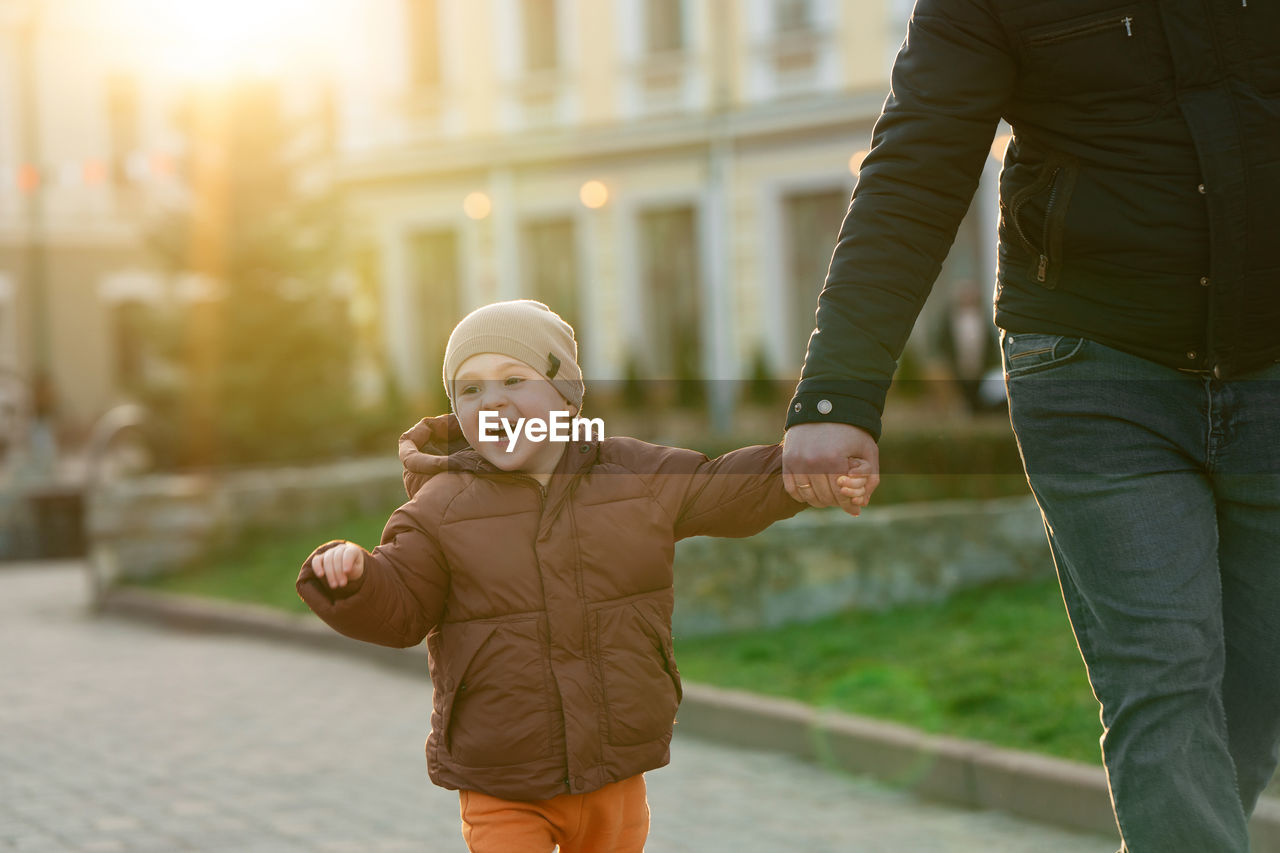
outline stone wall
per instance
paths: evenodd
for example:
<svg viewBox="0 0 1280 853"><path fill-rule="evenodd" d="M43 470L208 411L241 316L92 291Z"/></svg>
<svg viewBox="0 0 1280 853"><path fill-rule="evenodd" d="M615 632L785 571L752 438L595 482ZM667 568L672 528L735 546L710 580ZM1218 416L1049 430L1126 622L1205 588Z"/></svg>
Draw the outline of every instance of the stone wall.
<svg viewBox="0 0 1280 853"><path fill-rule="evenodd" d="M113 572L125 577L138 578L182 569L213 549L223 546L252 531L321 526L356 514L385 512L406 500L398 461L390 459L344 461L320 467L270 469L217 475L154 475L115 481L92 496L89 505L89 527L98 552L114 565Z"/></svg>
<svg viewBox="0 0 1280 853"><path fill-rule="evenodd" d="M904 603L941 600L958 589L995 580L1052 577L1053 567L1038 510L1029 497L980 502L945 502L868 508L857 520L837 510L809 510L748 539L694 538L677 546L675 633L683 636L766 627L809 620L848 609L881 609ZM142 577L183 568L203 554L252 530L321 526L356 513L385 512L405 500L397 460L353 460L323 467L244 472L220 476L150 476L116 483L90 501L90 522L98 554L111 575Z"/></svg>
<svg viewBox="0 0 1280 853"><path fill-rule="evenodd" d="M682 541L677 545L675 634L687 636L802 622L849 609L878 610L901 604L942 600L958 589L998 580L1021 580L1053 577L1053 566L1039 511L1031 497L981 501L938 502L866 508L856 520L837 509L806 511L746 540L699 538Z"/></svg>

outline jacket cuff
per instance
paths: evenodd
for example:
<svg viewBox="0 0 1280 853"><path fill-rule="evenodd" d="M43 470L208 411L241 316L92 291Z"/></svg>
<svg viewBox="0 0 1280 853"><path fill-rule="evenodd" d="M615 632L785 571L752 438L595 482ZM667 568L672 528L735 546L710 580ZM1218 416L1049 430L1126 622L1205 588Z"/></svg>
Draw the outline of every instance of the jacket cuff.
<svg viewBox="0 0 1280 853"><path fill-rule="evenodd" d="M346 586L336 589L330 588L327 582L319 577L312 567L312 560L318 555L339 545L344 544L344 540L333 540L322 545L315 549L304 562L296 583L296 587L300 597L314 610L317 606L332 605L354 596L360 592L368 575L369 565L366 558L364 570L361 577L348 582Z"/></svg>
<svg viewBox="0 0 1280 853"><path fill-rule="evenodd" d="M880 412L872 403L857 397L819 392L802 392L796 394L789 404L785 428L808 423L842 423L865 429L878 443L882 428Z"/></svg>

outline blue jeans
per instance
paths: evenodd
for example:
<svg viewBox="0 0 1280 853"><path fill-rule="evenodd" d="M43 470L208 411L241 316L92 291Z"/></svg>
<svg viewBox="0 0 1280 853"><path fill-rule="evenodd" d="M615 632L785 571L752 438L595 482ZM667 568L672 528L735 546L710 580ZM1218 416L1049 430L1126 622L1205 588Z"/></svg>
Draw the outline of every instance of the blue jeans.
<svg viewBox="0 0 1280 853"><path fill-rule="evenodd" d="M1228 381L1180 371L1083 339L1053 335L1001 334L1011 419L1030 485L1042 512L1068 614L1101 710L1103 754L1124 852L1247 851L1247 819L1275 769L1280 738L1280 363Z"/></svg>

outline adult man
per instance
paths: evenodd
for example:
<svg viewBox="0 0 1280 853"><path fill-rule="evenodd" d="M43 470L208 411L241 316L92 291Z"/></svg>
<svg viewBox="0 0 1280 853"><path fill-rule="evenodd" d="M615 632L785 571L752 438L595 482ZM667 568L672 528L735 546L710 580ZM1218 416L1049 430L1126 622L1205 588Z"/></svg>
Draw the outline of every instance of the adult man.
<svg viewBox="0 0 1280 853"><path fill-rule="evenodd" d="M996 322L1000 326L1011 415L1030 485L1041 507L1071 621L1101 707L1103 754L1125 851L1246 851L1247 818L1276 766L1280 719L1280 258L1271 247L1280 229L1280 5L1253 0L1136 0L1130 3L1005 0L919 0L818 304L817 324L788 417L785 463L793 497L855 512L878 483L880 415L895 363L973 194L1000 117L1014 127L1001 178ZM841 493L834 479L860 458L870 478L865 489Z"/></svg>

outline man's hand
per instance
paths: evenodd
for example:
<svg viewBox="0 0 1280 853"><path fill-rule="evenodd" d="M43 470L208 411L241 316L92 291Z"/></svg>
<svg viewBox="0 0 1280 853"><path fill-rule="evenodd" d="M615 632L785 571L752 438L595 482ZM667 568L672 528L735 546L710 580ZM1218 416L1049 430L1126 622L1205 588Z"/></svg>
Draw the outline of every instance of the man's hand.
<svg viewBox="0 0 1280 853"><path fill-rule="evenodd" d="M364 553L362 548L350 542L344 542L315 556L311 562L312 570L316 577L326 582L331 589L345 587L348 583L360 579L363 574Z"/></svg>
<svg viewBox="0 0 1280 853"><path fill-rule="evenodd" d="M816 507L838 506L851 515L857 516L879 483L879 466L878 447L870 434L861 428L842 423L807 423L789 427L784 438L783 468L784 486L793 498Z"/></svg>

